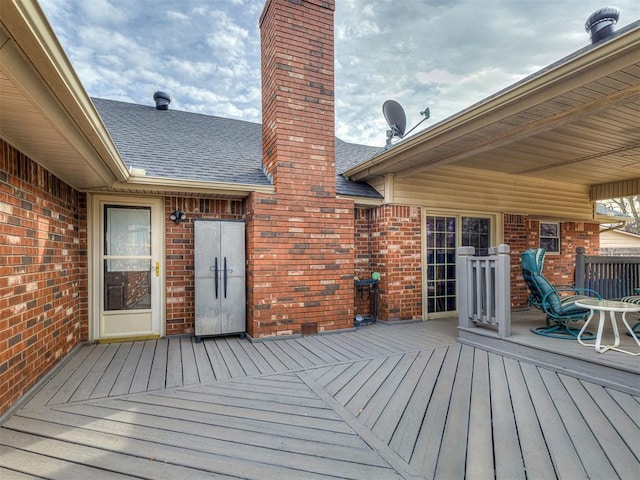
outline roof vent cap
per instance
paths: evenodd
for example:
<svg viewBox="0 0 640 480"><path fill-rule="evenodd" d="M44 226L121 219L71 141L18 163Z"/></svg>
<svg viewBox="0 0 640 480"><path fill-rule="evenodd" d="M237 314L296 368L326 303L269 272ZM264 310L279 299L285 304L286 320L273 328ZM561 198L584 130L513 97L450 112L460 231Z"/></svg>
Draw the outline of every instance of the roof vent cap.
<svg viewBox="0 0 640 480"><path fill-rule="evenodd" d="M166 93L161 91L154 92L153 98L156 104L156 109L161 110L168 110L169 104L171 100L170 96Z"/></svg>
<svg viewBox="0 0 640 480"><path fill-rule="evenodd" d="M613 35L615 27L620 15L620 9L614 6L607 6L596 11L588 17L585 23L585 29L590 35L592 44L594 44Z"/></svg>

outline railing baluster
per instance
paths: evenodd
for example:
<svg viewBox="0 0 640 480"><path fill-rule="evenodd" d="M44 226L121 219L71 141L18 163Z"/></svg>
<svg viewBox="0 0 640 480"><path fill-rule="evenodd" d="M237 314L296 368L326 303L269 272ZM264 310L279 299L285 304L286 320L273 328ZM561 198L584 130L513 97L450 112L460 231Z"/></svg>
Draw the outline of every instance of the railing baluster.
<svg viewBox="0 0 640 480"><path fill-rule="evenodd" d="M614 299L634 294L634 289L640 288L640 256L590 256L584 255L584 249L578 247L576 259L576 286L590 288L597 291L603 298Z"/></svg>
<svg viewBox="0 0 640 480"><path fill-rule="evenodd" d="M497 326L500 337L510 335L510 266L509 247L505 245L489 248L489 256L475 257L473 247L462 247L457 250L458 296L459 324L460 328L472 328L478 324Z"/></svg>

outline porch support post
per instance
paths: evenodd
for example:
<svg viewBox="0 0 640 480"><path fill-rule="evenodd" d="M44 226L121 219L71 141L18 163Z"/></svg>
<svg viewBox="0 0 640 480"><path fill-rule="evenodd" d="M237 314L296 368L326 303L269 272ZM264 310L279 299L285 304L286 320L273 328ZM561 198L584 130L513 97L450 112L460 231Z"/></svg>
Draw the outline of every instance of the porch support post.
<svg viewBox="0 0 640 480"><path fill-rule="evenodd" d="M586 288L585 281L585 247L576 247L575 273L575 288L582 289Z"/></svg>
<svg viewBox="0 0 640 480"><path fill-rule="evenodd" d="M457 248L456 271L459 323L459 327L466 328L472 328L477 327L470 317L469 306L469 302L473 300L472 272L468 271L471 267L470 258L474 256L475 251L474 247L468 246Z"/></svg>
<svg viewBox="0 0 640 480"><path fill-rule="evenodd" d="M496 265L496 321L498 325L498 333L500 337L507 337L511 335L511 308L510 287L511 283L510 278L510 247L506 244L502 244L496 247L496 254L497 258Z"/></svg>

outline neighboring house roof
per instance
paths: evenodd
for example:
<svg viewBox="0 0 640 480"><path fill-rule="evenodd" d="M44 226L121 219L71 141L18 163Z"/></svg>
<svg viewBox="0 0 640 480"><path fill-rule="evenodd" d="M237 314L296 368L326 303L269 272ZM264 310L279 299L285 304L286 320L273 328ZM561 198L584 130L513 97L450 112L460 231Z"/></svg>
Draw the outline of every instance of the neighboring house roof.
<svg viewBox="0 0 640 480"><path fill-rule="evenodd" d="M258 123L174 110L158 110L154 107L110 100L93 98L94 103L127 166L144 169L147 176L169 179L265 186L271 185L262 168L262 128ZM364 182L352 182L339 175L340 171L369 158L376 152L377 148L348 143L336 138L336 169L338 173L336 180L337 194L381 198L377 191Z"/></svg>
<svg viewBox="0 0 640 480"><path fill-rule="evenodd" d="M618 220L622 220L631 219L632 217L628 215L618 211L612 209L600 203L596 203L596 213L599 215L604 215L608 217L613 217L612 219Z"/></svg>
<svg viewBox="0 0 640 480"><path fill-rule="evenodd" d="M392 173L397 179L408 179L442 166L449 165L529 178L534 181L547 180L589 186L592 200L640 194L640 165L637 161L640 147L640 112L638 96L640 79L640 20L618 30L613 36L594 45L588 45L578 51L447 119L397 144L373 158L346 171L345 175L354 180L365 180Z"/></svg>

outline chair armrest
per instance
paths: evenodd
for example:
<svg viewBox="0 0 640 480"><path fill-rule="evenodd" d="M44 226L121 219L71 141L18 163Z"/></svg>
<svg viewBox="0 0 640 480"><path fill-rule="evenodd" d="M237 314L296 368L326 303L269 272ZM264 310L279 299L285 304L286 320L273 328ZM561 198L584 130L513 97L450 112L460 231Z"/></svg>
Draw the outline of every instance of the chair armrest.
<svg viewBox="0 0 640 480"><path fill-rule="evenodd" d="M586 296L593 297L598 299L602 299L599 293L593 290L589 289L584 289L573 287L557 288L553 287L556 289L548 292L542 297L540 306L544 313L549 315L554 316L554 312L546 308L549 306L548 297L559 292L565 291L575 293L573 294Z"/></svg>
<svg viewBox="0 0 640 480"><path fill-rule="evenodd" d="M585 288L579 288L571 286L560 286L562 287L556 288L556 292L564 292L569 291L573 292L578 295L583 295L591 297L594 297L598 299L602 299L601 295L596 291L591 289Z"/></svg>

